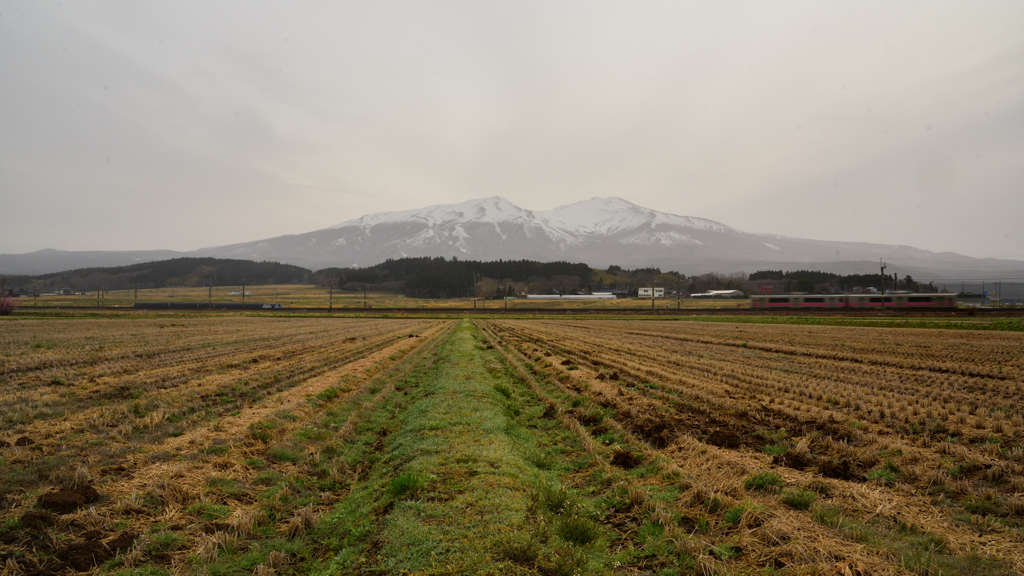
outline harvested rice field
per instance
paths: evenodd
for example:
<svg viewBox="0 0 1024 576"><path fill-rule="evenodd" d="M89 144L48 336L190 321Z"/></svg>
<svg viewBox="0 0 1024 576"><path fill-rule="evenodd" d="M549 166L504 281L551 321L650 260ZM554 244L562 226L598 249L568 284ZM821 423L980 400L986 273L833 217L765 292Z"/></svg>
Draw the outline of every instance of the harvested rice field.
<svg viewBox="0 0 1024 576"><path fill-rule="evenodd" d="M1024 562L1024 333L1014 332L650 320L482 320L167 315L147 318L20 319L0 321L0 571L6 575L90 574L201 575L439 574L842 574L1022 574Z"/></svg>

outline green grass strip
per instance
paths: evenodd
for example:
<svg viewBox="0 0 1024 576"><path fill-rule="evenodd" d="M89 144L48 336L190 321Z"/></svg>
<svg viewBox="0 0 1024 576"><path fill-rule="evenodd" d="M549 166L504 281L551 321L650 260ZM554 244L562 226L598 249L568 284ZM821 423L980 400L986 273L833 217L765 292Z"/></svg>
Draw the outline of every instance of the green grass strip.
<svg viewBox="0 0 1024 576"><path fill-rule="evenodd" d="M378 448L363 445L362 461L373 465L367 477L321 523L318 529L327 547L337 550L337 555L314 572L323 574L376 573L457 574L535 574L536 563L551 559L562 563L554 569L572 566L588 573L600 572L604 557L604 529L594 508L574 492L561 487L560 476L574 465L563 456L554 463L536 456L544 450L559 450L575 440L567 429L540 417L546 407L525 392L525 387L507 373L495 352L486 350L472 324L465 320L439 348L432 368L412 377L408 395L397 395L379 408L361 429L365 443L373 440ZM575 506L537 510L545 492L564 493ZM529 542L521 536L539 527L544 533Z"/></svg>

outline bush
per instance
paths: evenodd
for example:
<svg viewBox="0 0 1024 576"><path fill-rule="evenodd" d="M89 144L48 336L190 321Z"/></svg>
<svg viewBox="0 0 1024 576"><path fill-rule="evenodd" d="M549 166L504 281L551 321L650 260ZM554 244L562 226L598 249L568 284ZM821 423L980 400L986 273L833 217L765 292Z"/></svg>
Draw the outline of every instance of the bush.
<svg viewBox="0 0 1024 576"><path fill-rule="evenodd" d="M817 496L814 492L804 489L788 490L783 493L782 498L782 502L792 508L800 510L807 510L815 503Z"/></svg>
<svg viewBox="0 0 1024 576"><path fill-rule="evenodd" d="M746 480L744 485L746 489L750 490L765 491L778 488L782 486L782 479L780 475L771 471L754 474Z"/></svg>
<svg viewBox="0 0 1024 576"><path fill-rule="evenodd" d="M19 304L19 301L14 299L9 296L0 297L0 315L8 315L18 308Z"/></svg>

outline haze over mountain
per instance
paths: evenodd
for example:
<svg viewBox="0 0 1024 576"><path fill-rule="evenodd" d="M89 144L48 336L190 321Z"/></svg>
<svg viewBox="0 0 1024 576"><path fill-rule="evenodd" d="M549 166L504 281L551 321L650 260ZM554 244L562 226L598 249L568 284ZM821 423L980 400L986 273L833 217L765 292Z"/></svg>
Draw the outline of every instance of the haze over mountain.
<svg viewBox="0 0 1024 576"><path fill-rule="evenodd" d="M985 274L1024 272L1024 261L977 259L951 253L937 253L906 246L800 239L781 235L747 233L715 221L695 217L674 215L642 207L617 197L594 198L543 211L526 210L496 195L455 204L429 206L421 209L370 214L321 230L193 251L73 252L47 250L21 255L0 255L0 272L8 274L35 274L86 266L117 265L182 256L202 256L275 261L313 268L367 266L392 258L430 256L478 260L521 259L584 262L599 268L614 264L629 267L654 266L686 273L753 271L758 269L803 268L845 273L876 272L879 259L919 278L972 278Z"/></svg>

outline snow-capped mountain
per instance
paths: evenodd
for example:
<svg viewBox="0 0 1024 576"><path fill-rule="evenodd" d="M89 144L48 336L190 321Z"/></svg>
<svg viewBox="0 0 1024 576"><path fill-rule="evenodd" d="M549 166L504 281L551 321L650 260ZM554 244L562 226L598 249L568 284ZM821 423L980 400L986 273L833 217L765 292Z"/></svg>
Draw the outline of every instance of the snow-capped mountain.
<svg viewBox="0 0 1024 576"><path fill-rule="evenodd" d="M702 246L709 241L708 235L734 236L741 233L725 225L705 219L672 215L641 207L619 198L595 198L545 211L524 210L501 197L487 197L454 204L429 206L421 209L370 214L316 232L199 251L202 255L295 261L301 256L305 265L321 266L330 265L371 265L385 259L412 256L441 256L468 259L518 259L596 261L596 266L612 262L642 260L646 263L652 255L643 250Z"/></svg>
<svg viewBox="0 0 1024 576"><path fill-rule="evenodd" d="M527 210L497 196L411 210L370 214L319 231L197 251L195 255L283 261L313 268L373 265L392 257L439 256L481 260L507 259L562 260L581 262L600 267L616 264L631 267L652 265L691 273L711 271L725 272L786 267L813 267L841 272L873 272L879 259L917 271L961 269L971 271L1012 267L1024 269L1024 262L975 259L951 253L935 253L906 246L822 241L742 232L724 224L702 218L675 215L645 208L616 197L594 198L543 211Z"/></svg>
<svg viewBox="0 0 1024 576"><path fill-rule="evenodd" d="M701 218L675 215L645 208L616 197L594 198L543 211L523 209L500 197L487 197L454 204L428 206L420 209L370 214L317 231L182 253L162 251L153 260L182 256L205 256L277 261L315 268L369 266L390 258L436 256L481 260L516 259L582 261L598 268L616 264L626 267L656 266L689 274L712 271L723 272L805 268L845 273L876 273L879 258L918 278L959 278L995 272L1024 271L1024 261L977 259L951 253L935 253L906 246L809 240L776 235L746 233L717 222ZM22 255L0 255L0 273L34 273L79 267L69 264L79 255L91 265L118 265L138 262L143 253L91 253L45 251Z"/></svg>

